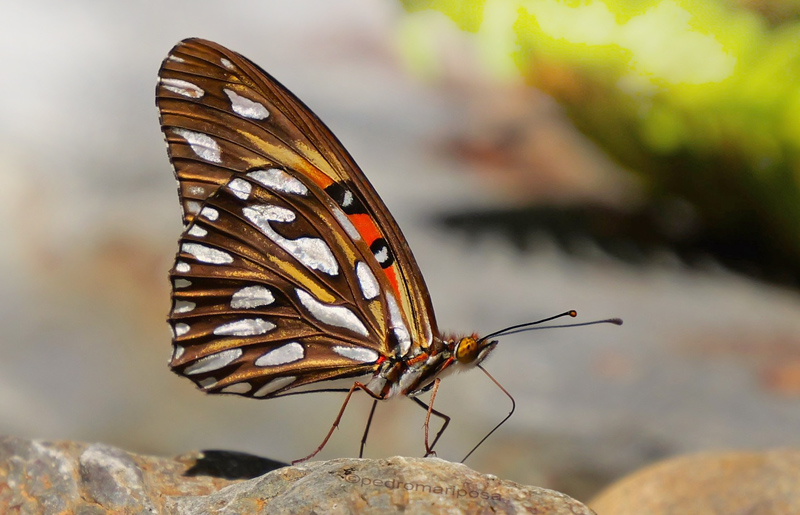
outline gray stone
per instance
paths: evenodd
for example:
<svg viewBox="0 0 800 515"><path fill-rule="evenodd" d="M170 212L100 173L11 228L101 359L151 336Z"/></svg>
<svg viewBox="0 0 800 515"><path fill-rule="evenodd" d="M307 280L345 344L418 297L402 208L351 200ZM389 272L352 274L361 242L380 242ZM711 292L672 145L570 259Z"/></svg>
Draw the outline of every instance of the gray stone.
<svg viewBox="0 0 800 515"><path fill-rule="evenodd" d="M192 452L172 459L137 455L107 445L70 442L41 442L12 437L0 437L0 513L75 513L83 515L97 515L105 513L140 514L158 513L224 515L281 513L286 514L329 513L536 513L542 515L592 515L592 511L565 495L546 489L524 486L436 458L342 459L289 466L274 461L240 453L221 451Z"/></svg>

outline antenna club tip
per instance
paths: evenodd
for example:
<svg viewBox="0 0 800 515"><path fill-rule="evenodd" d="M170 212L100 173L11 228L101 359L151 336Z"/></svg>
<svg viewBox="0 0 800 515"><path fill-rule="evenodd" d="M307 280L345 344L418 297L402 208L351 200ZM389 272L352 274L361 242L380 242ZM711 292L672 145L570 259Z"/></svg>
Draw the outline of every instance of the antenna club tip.
<svg viewBox="0 0 800 515"><path fill-rule="evenodd" d="M610 323L620 326L623 325L623 320L620 318L614 318L609 320Z"/></svg>
<svg viewBox="0 0 800 515"><path fill-rule="evenodd" d="M569 316L574 318L577 317L577 311L575 310L572 310L568 311L568 313Z"/></svg>

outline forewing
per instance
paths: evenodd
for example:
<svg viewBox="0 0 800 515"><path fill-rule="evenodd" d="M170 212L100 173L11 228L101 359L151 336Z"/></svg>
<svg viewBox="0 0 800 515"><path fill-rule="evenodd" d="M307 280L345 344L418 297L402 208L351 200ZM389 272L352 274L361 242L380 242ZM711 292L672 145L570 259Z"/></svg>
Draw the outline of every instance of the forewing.
<svg viewBox="0 0 800 515"><path fill-rule="evenodd" d="M214 43L191 38L178 44L162 64L156 95L169 152L179 183L179 193L186 223L192 222L208 198L232 179L255 169L276 168L291 171L327 194L325 200L335 203L344 212L372 255L370 267L379 266L377 278L381 288L392 291L387 321L401 350L411 346L428 346L436 329L430 300L424 281L403 235L383 203L341 143L305 105L268 74L247 59Z"/></svg>

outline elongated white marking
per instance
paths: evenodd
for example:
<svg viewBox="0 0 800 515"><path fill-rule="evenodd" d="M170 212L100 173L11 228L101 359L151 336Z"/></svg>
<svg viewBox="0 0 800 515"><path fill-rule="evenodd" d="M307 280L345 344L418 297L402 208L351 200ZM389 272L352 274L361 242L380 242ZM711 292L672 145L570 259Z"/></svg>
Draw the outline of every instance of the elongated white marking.
<svg viewBox="0 0 800 515"><path fill-rule="evenodd" d="M220 61L222 65L226 68L230 70L234 70L235 68L233 64L229 60L225 58L221 58Z"/></svg>
<svg viewBox="0 0 800 515"><path fill-rule="evenodd" d="M305 355L305 349L299 342L290 342L276 349L270 351L255 360L254 364L259 367L276 366L291 363L303 359Z"/></svg>
<svg viewBox="0 0 800 515"><path fill-rule="evenodd" d="M374 275L369 267L365 262L359 261L356 266L356 273L359 284L365 299L370 300L378 296L379 292L380 292L379 285Z"/></svg>
<svg viewBox="0 0 800 515"><path fill-rule="evenodd" d="M195 215L199 212L201 208L201 204L197 201L187 200L184 204L186 211L190 214Z"/></svg>
<svg viewBox="0 0 800 515"><path fill-rule="evenodd" d="M191 269L190 265L187 263L182 261L178 261L175 266L175 271L179 273L188 273Z"/></svg>
<svg viewBox="0 0 800 515"><path fill-rule="evenodd" d="M204 237L208 234L207 230L199 226L195 225L193 225L189 230L187 234L191 236L197 237L200 238Z"/></svg>
<svg viewBox="0 0 800 515"><path fill-rule="evenodd" d="M198 381L199 385L206 390L214 387L217 383L217 379L213 377L208 377Z"/></svg>
<svg viewBox="0 0 800 515"><path fill-rule="evenodd" d="M204 263L217 264L229 264L233 262L233 257L228 253L221 250L209 247L197 243L187 242L181 245L182 251L193 256L197 260Z"/></svg>
<svg viewBox="0 0 800 515"><path fill-rule="evenodd" d="M232 295L232 299L230 304L232 309L248 309L271 304L276 300L271 291L265 287L256 285L245 287L239 290Z"/></svg>
<svg viewBox="0 0 800 515"><path fill-rule="evenodd" d="M380 356L376 351L370 349L354 347L340 346L333 346L332 349L335 353L346 358L362 362L369 363L377 361Z"/></svg>
<svg viewBox="0 0 800 515"><path fill-rule="evenodd" d="M247 175L265 186L274 190L292 194L302 195L304 196L308 194L308 189L301 181L281 169L273 169L263 170L255 170L247 174Z"/></svg>
<svg viewBox="0 0 800 515"><path fill-rule="evenodd" d="M279 234L271 227L270 222L292 222L295 218L294 212L278 206L263 204L243 208L243 215L259 228L266 236L308 268L315 269L333 276L338 274L338 264L331 250L323 240L318 238L303 237L293 240L285 238Z"/></svg>
<svg viewBox="0 0 800 515"><path fill-rule="evenodd" d="M253 397L261 397L266 396L291 384L296 380L296 376L286 376L277 378L270 381L253 393Z"/></svg>
<svg viewBox="0 0 800 515"><path fill-rule="evenodd" d="M230 100L233 111L242 116L247 118L259 120L266 119L269 115L269 111L261 104L238 94L236 92L226 88L223 90Z"/></svg>
<svg viewBox="0 0 800 515"><path fill-rule="evenodd" d="M205 134L180 128L173 128L172 131L176 134L184 138L190 146L193 152L199 157L204 160L216 163L221 163L221 149L215 140L209 136Z"/></svg>
<svg viewBox="0 0 800 515"><path fill-rule="evenodd" d="M199 215L211 221L216 221L219 217L219 212L215 209L211 207L203 207Z"/></svg>
<svg viewBox="0 0 800 515"><path fill-rule="evenodd" d="M176 338L184 335L190 330L190 326L188 324L182 323L177 323L174 327L174 335Z"/></svg>
<svg viewBox="0 0 800 515"><path fill-rule="evenodd" d="M240 178L235 178L228 183L227 187L233 192L235 196L242 200L247 200L250 195L252 187L250 183Z"/></svg>
<svg viewBox="0 0 800 515"><path fill-rule="evenodd" d="M368 336L368 331L364 325L357 316L351 310L346 307L327 304L317 300L310 294L302 289L296 288L296 293L302 305L318 320L329 325L346 328L363 336Z"/></svg>
<svg viewBox="0 0 800 515"><path fill-rule="evenodd" d="M225 393L244 394L248 392L252 389L252 385L247 382L243 382L239 383L236 383L223 388L219 392Z"/></svg>
<svg viewBox="0 0 800 515"><path fill-rule="evenodd" d="M191 98L199 99L203 97L205 93L203 89L192 83L183 80L170 78L162 78L161 82L164 88L171 92Z"/></svg>
<svg viewBox="0 0 800 515"><path fill-rule="evenodd" d="M243 351L238 348L226 350L200 358L182 371L184 375L193 375L201 373L220 369L228 365L237 359L242 355Z"/></svg>
<svg viewBox="0 0 800 515"><path fill-rule="evenodd" d="M170 55L169 57L168 55L168 60L181 63L185 62L184 59L174 55Z"/></svg>
<svg viewBox="0 0 800 515"><path fill-rule="evenodd" d="M405 356L410 349L411 341L409 332L402 318L402 316L394 296L391 292L387 292L386 295L390 316L390 325L397 339L401 346L401 355Z"/></svg>
<svg viewBox="0 0 800 515"><path fill-rule="evenodd" d="M189 280L181 278L177 278L175 279L174 280L173 285L175 289L180 289L188 287L192 284ZM184 263L180 263L187 266L189 266ZM176 268L177 270L177 266L176 264Z"/></svg>
<svg viewBox="0 0 800 515"><path fill-rule="evenodd" d="M274 323L260 318L244 319L238 320L221 325L214 329L213 334L220 336L252 336L264 334L277 327Z"/></svg>
<svg viewBox="0 0 800 515"><path fill-rule="evenodd" d="M194 302L183 300L176 300L174 304L173 310L173 314L178 314L187 313L192 311L196 308L196 303Z"/></svg>
<svg viewBox="0 0 800 515"><path fill-rule="evenodd" d="M185 351L184 347L180 345L175 345L172 360L175 361L180 359L183 355Z"/></svg>
<svg viewBox="0 0 800 515"><path fill-rule="evenodd" d="M332 211L334 215L342 226L349 237L355 241L361 240L361 236L357 229L352 223L347 215L341 210L333 206Z"/></svg>

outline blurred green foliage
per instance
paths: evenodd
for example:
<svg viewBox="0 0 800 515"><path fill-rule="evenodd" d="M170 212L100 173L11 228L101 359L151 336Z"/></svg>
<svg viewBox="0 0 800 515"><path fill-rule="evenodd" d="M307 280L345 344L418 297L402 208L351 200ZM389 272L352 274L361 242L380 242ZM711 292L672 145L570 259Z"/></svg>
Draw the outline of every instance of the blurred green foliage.
<svg viewBox="0 0 800 515"><path fill-rule="evenodd" d="M764 1L751 4L716 0L698 1L656 0L634 1L612 0L568 1L542 0L401 0L408 12L435 10L447 15L461 30L471 32L491 70L507 70L510 63L527 82L554 97L566 110L578 128L604 148L615 160L641 177L652 205L677 199L692 206L700 227L718 237L736 242L746 255L753 245L766 257L761 266L800 266L800 6L796 2Z"/></svg>

